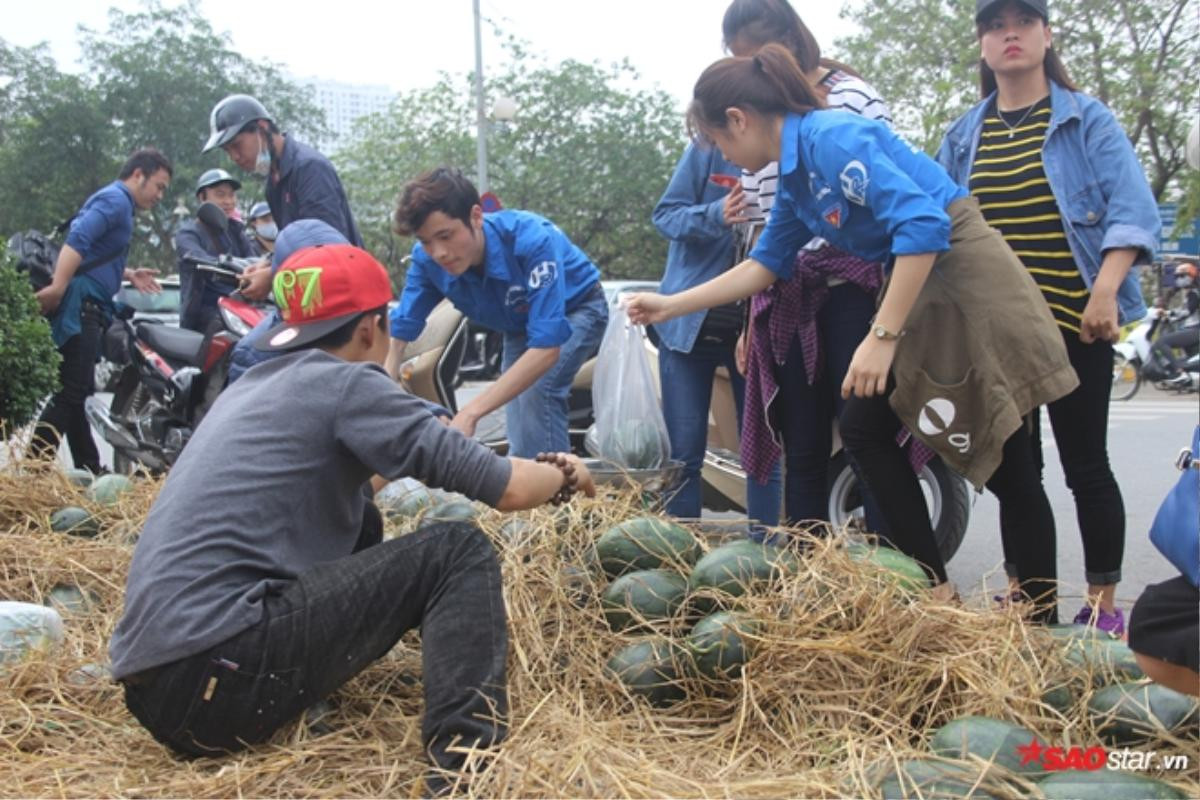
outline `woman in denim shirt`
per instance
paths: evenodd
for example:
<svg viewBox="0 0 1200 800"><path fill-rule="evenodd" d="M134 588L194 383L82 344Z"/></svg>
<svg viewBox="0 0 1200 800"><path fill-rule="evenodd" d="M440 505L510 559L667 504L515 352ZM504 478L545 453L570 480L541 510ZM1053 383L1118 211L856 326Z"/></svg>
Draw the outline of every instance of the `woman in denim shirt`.
<svg viewBox="0 0 1200 800"><path fill-rule="evenodd" d="M1053 49L1046 0L977 0L977 23L982 55L980 67L983 100L949 128L937 157L954 180L978 197L986 220L1003 234L1036 281L1059 326L1081 386L1047 407L1068 485L1074 494L1084 548L1088 600L1074 620L1120 635L1124 629L1123 613L1114 604L1115 585L1120 581L1125 532L1125 514L1121 493L1109 465L1106 437L1113 345L1122 324L1142 318L1146 311L1133 266L1151 261L1160 225L1155 202L1130 142L1109 110L1095 99L1076 91ZM1016 533L1002 522L1002 537L1008 562ZM1041 464L1038 413L1034 410L1034 446Z"/></svg>
<svg viewBox="0 0 1200 800"><path fill-rule="evenodd" d="M745 384L734 363L734 345L742 320L725 308L725 313L697 312L648 328L658 349L663 410L673 457L684 462L683 481L666 506L668 513L681 517L700 517L702 504L701 470L705 454L710 403L715 371L722 366L729 372L740 422ZM670 240L666 267L660 289L667 294L683 291L719 275L733 265L734 249L731 225L723 216L731 191L710 179L714 176L737 176L739 169L724 159L716 148L702 148L690 143L679 161L666 190L653 211L652 220L661 234ZM780 476L777 468L762 480L747 477L747 511L749 518L770 526L778 525L780 510Z"/></svg>

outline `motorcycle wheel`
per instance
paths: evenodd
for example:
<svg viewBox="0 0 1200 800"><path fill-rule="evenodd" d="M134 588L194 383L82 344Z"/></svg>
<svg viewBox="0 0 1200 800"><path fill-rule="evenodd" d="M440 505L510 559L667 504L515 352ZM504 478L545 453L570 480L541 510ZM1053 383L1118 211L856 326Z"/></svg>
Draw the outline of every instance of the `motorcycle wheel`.
<svg viewBox="0 0 1200 800"><path fill-rule="evenodd" d="M151 396L140 381L136 367L129 365L121 373L115 387L110 409L114 417L127 419L139 415L149 402ZM141 465L114 447L113 454L113 472L120 474L131 474Z"/></svg>
<svg viewBox="0 0 1200 800"><path fill-rule="evenodd" d="M1114 352L1114 357L1110 399L1120 401L1129 400L1137 393L1142 382L1141 365L1139 359L1130 360L1120 353Z"/></svg>
<svg viewBox="0 0 1200 800"><path fill-rule="evenodd" d="M947 467L940 459L935 458L923 467L918 477L927 504L938 548L944 562L949 562L959 548L965 535L970 513L970 490L966 481ZM847 455L840 449L831 459L829 476L829 519L835 527L853 527L863 531L867 530L858 477L851 467Z"/></svg>

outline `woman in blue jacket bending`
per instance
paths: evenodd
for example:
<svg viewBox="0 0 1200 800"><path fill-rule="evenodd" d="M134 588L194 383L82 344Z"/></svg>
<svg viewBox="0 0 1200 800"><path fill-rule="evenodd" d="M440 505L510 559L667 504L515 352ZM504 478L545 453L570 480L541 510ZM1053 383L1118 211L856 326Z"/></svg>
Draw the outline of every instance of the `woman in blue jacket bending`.
<svg viewBox="0 0 1200 800"><path fill-rule="evenodd" d="M728 160L755 172L771 161L780 163L778 191L770 219L748 259L705 284L675 295L637 294L626 305L633 322L653 323L753 294L790 275L798 249L817 235L857 257L886 264L890 280L870 331L854 353L841 390L848 400L841 417L841 432L885 518L892 545L926 565L937 599L954 595L939 554L919 483L895 437L902 422L973 483L995 488L1003 505L1019 493L1015 466L1030 474L1032 455L1021 417L1039 404L1064 396L1077 382L1052 319L1024 268L995 232L987 228L975 204L930 158L914 150L881 123L841 111L827 111L787 48L770 43L751 58L727 58L709 67L697 82L688 118L691 130L716 144ZM1034 564L1036 536L1026 535L1032 545L1019 553L1021 580L1045 577L1044 564ZM1035 597L1048 587L1026 588Z"/></svg>
<svg viewBox="0 0 1200 800"><path fill-rule="evenodd" d="M1125 512L1121 494L1109 464L1106 437L1113 357L1112 346L1122 325L1147 314L1133 266L1151 261L1160 228L1157 208L1131 144L1110 111L1097 100L1076 91L1053 48L1046 0L977 0L976 22L981 49L980 77L983 100L949 128L937 156L954 180L978 198L984 218L1003 235L1031 274L1056 322L1079 380L1078 389L1046 406L1067 482L1073 493L1083 542L1088 599L1074 620L1119 635L1124 632L1124 615L1114 604L1115 588L1120 579L1125 535ZM1010 562L1014 536L1021 535L1000 518L1006 561ZM1037 410L1032 425L1036 461L1042 464Z"/></svg>

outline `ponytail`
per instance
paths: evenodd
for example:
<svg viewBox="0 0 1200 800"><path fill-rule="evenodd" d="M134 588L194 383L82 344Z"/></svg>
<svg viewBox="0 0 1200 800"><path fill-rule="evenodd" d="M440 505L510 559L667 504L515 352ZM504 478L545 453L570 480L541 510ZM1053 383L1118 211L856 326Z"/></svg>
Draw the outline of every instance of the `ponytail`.
<svg viewBox="0 0 1200 800"><path fill-rule="evenodd" d="M695 138L705 138L705 131L724 130L727 125L726 110L735 107L766 116L781 116L790 113L805 113L821 108L825 105L790 52L780 44L768 44L752 57L722 59L706 69L697 82L687 116L688 132Z"/></svg>

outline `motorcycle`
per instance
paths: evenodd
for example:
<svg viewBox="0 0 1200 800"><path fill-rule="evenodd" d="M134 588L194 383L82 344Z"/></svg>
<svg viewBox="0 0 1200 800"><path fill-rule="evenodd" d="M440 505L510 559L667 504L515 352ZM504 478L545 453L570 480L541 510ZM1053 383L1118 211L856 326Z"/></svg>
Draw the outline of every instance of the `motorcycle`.
<svg viewBox="0 0 1200 800"><path fill-rule="evenodd" d="M456 387L469 328L467 320L447 301L441 302L429 316L423 333L407 346L399 371L400 384L409 392L457 412ZM717 371L711 404L708 443L702 472L704 506L710 510L744 512L746 476L740 465L737 411L728 374L723 369ZM970 491L966 481L935 458L923 467L919 475L942 556L947 560L956 552L966 532L970 509ZM835 443L829 466L829 516L833 525L866 529L859 481L839 443ZM573 450L581 456L595 455L591 386L596 360L593 356L578 372L568 398L569 432ZM500 453L508 450L502 426L480 424L476 437ZM657 383L657 352L647 336L645 347Z"/></svg>
<svg viewBox="0 0 1200 800"><path fill-rule="evenodd" d="M1186 392L1200 390L1200 358L1197 354L1197 347L1190 348L1180 374L1172 375L1169 368L1155 352L1155 343L1163 336L1175 331L1188 314L1186 310L1156 307L1130 331L1124 339L1113 346L1114 356L1112 386L1110 397L1114 400L1129 400L1137 393L1143 382L1149 382L1160 390ZM1200 346L1200 332L1196 340Z"/></svg>
<svg viewBox="0 0 1200 800"><path fill-rule="evenodd" d="M123 333L123 347L130 357L116 381L110 406L97 397L89 397L84 408L92 427L113 447L113 471L127 474L139 465L152 472L164 471L173 464L194 430L224 387L233 345L266 315L264 307L240 299L236 294L219 299L221 328L208 335L155 323L133 320L132 308L120 309L117 316ZM221 282L237 284L244 269L255 260L223 257L209 261L195 259L196 269Z"/></svg>

